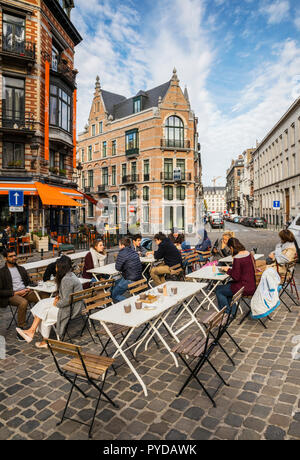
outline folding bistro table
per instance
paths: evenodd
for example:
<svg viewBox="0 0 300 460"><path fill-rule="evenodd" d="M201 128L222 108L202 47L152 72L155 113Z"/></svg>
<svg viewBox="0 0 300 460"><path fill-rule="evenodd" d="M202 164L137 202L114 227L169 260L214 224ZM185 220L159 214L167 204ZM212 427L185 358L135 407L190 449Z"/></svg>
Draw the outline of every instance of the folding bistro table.
<svg viewBox="0 0 300 460"><path fill-rule="evenodd" d="M143 303L143 309L137 310L135 306L136 296L124 300L91 315L90 320L99 321L115 346L116 350L112 358L121 355L141 385L145 395L148 395L146 385L125 353L131 348L135 348L134 356L139 348L146 340L145 349L147 351L148 344L152 336L156 335L160 340L173 359L177 368L178 364L177 358L164 338L159 331L159 328L163 323L167 329L175 340L179 342L177 335L169 325L166 320L174 307L180 305L187 299L196 295L201 289L200 283L173 282L172 281L165 283L169 293L172 286L177 288L177 294L165 296L159 293L157 301L152 304ZM116 324L128 327L128 331L120 344L119 344L109 329L109 324ZM129 337L140 327L148 323L150 327L140 339L129 346L127 344ZM131 304L131 313L124 313L124 305ZM203 332L203 329L195 317L193 320ZM156 293L158 288L147 291L145 293Z"/></svg>
<svg viewBox="0 0 300 460"><path fill-rule="evenodd" d="M225 257L221 259L219 259L219 262L226 263L227 265L231 265L233 262L233 258L230 254L230 256ZM254 254L254 259L257 260L262 259L260 258L264 257L264 254Z"/></svg>
<svg viewBox="0 0 300 460"><path fill-rule="evenodd" d="M97 277L97 275L108 275L110 279L114 277L115 276L120 274L120 272L116 270L115 265L115 263L111 263L111 264L106 265L88 270L87 272L92 274L96 279Z"/></svg>
<svg viewBox="0 0 300 460"><path fill-rule="evenodd" d="M145 267L142 273L142 275L146 280L145 274L148 268L151 267L152 263L156 262L155 261L155 259L153 255L149 255L149 256L140 257L140 259L141 263L145 265Z"/></svg>

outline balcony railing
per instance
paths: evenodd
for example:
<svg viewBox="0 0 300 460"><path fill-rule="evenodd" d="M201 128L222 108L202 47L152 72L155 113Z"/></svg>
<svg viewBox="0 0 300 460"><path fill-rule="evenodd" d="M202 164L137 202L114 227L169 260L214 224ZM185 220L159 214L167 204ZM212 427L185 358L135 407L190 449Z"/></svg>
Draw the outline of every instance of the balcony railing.
<svg viewBox="0 0 300 460"><path fill-rule="evenodd" d="M166 149L170 149L179 150L183 149L184 150L190 149L190 140L185 140L167 139L161 139L161 148Z"/></svg>
<svg viewBox="0 0 300 460"><path fill-rule="evenodd" d="M175 176L174 178L174 172L168 173L170 172L161 172L160 175L160 179L161 181L178 182L192 181L192 177L191 173L189 173L181 172L181 175L180 179Z"/></svg>
<svg viewBox="0 0 300 460"><path fill-rule="evenodd" d="M27 112L21 113L4 110L2 115L2 119L0 119L0 125L2 129L6 128L11 130L22 131L34 131L34 127L35 123L34 118L34 114L31 112Z"/></svg>
<svg viewBox="0 0 300 460"><path fill-rule="evenodd" d="M104 185L98 185L98 193L104 193L108 192L109 186L110 185L106 184Z"/></svg>
<svg viewBox="0 0 300 460"><path fill-rule="evenodd" d="M130 184L134 183L139 182L139 175L137 174L133 174L131 175L127 175L122 177L122 184L128 184L126 183Z"/></svg>
<svg viewBox="0 0 300 460"><path fill-rule="evenodd" d="M66 60L62 59L56 60L58 59L52 59L51 66L51 70L58 73L66 80L74 86L76 86L76 80L77 70L74 70L68 65Z"/></svg>
<svg viewBox="0 0 300 460"><path fill-rule="evenodd" d="M11 36L2 36L0 39L0 48L2 53L6 55L12 55L15 57L25 58L29 60L35 60L36 51L36 47L34 42L21 40L20 42L16 39L12 39Z"/></svg>
<svg viewBox="0 0 300 460"><path fill-rule="evenodd" d="M132 149L127 149L126 152L126 156L138 156L139 154L139 148L130 148Z"/></svg>
<svg viewBox="0 0 300 460"><path fill-rule="evenodd" d="M94 187L92 186L85 186L84 189L84 193L94 193Z"/></svg>

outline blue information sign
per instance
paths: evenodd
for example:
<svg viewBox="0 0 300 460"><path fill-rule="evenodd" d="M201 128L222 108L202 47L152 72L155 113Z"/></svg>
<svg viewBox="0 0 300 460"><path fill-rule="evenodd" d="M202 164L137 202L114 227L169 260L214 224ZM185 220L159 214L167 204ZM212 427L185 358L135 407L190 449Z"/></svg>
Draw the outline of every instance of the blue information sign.
<svg viewBox="0 0 300 460"><path fill-rule="evenodd" d="M273 201L273 209L280 209L280 201Z"/></svg>
<svg viewBox="0 0 300 460"><path fill-rule="evenodd" d="M10 190L9 193L9 206L12 207L22 207L24 204L24 193L23 191L15 190Z"/></svg>

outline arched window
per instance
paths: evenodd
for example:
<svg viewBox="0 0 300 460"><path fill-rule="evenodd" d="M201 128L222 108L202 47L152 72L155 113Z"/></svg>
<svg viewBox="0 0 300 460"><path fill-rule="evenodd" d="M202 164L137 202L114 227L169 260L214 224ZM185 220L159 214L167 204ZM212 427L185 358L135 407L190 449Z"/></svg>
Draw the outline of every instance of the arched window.
<svg viewBox="0 0 300 460"><path fill-rule="evenodd" d="M169 147L175 147L180 148L184 147L184 125L182 121L179 117L175 116L172 116L167 119L165 126L165 136L166 146Z"/></svg>
<svg viewBox="0 0 300 460"><path fill-rule="evenodd" d="M183 186L178 186L176 189L176 196L177 200L183 200L181 201L185 200L185 187Z"/></svg>
<svg viewBox="0 0 300 460"><path fill-rule="evenodd" d="M150 187L147 186L143 187L143 201L149 201L149 188Z"/></svg>
<svg viewBox="0 0 300 460"><path fill-rule="evenodd" d="M164 189L164 199L167 200L173 200L173 187L171 186L165 186Z"/></svg>

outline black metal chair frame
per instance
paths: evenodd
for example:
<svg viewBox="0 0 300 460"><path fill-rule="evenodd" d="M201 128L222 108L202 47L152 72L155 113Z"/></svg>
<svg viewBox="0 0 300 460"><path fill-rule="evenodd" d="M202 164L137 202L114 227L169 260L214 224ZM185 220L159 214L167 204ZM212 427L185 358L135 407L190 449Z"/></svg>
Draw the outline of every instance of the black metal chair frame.
<svg viewBox="0 0 300 460"><path fill-rule="evenodd" d="M91 378L88 372L82 355L80 351L81 347L74 345L74 350L76 350L78 358L80 359L83 368L87 378L78 377L78 375L74 373L74 379L71 378L72 374L70 371L66 371L62 370L57 360L54 351L53 353L52 345L55 341L50 340L46 338L46 342L53 358L57 369L60 375L66 379L70 384L71 382L71 387L63 413L61 419L57 424L58 427L63 421L65 419L71 420L89 427L89 438L93 437L92 436L92 431L97 410L102 396L111 404L116 408L118 408L118 405L112 401L112 400L103 390L107 374L107 370L103 375L102 383L100 387L95 381L95 379ZM92 421L90 425L77 419L72 418L65 416L72 394L74 387L86 398L90 397L96 400L96 404L92 419ZM94 388L99 392L98 398L87 394L80 388L76 382L77 380L85 383L87 382ZM72 355L75 356L75 353Z"/></svg>
<svg viewBox="0 0 300 460"><path fill-rule="evenodd" d="M281 282L281 286L282 288L279 294L279 297L280 301L284 304L288 311L291 312L290 308L283 299L282 297L285 293L298 307L299 305L299 300L295 301L295 300L292 296L287 290L292 284L290 283L294 282L294 274L296 263L296 261L294 261L280 266L286 267L285 268L285 273L283 281ZM298 292L296 287L295 286L297 295L298 297ZM279 267L278 263L277 265L277 269Z"/></svg>

